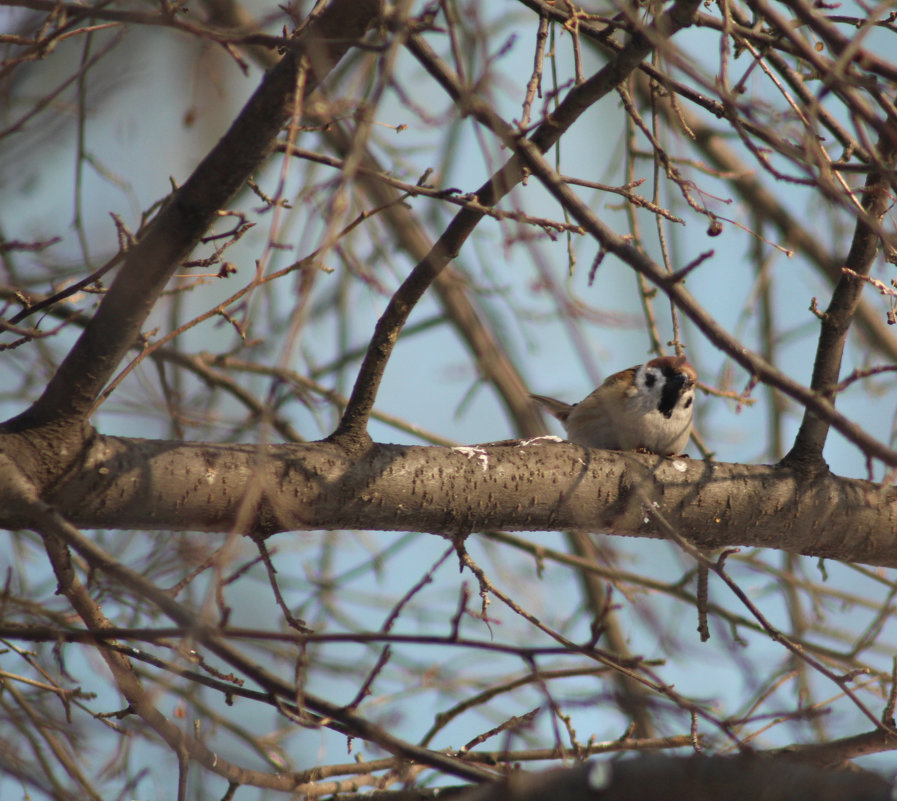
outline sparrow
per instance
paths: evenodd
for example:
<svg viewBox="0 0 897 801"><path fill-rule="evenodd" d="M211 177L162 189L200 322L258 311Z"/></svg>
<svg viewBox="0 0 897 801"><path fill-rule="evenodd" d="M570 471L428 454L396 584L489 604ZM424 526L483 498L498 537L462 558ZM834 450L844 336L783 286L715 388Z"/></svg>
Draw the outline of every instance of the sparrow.
<svg viewBox="0 0 897 801"><path fill-rule="evenodd" d="M665 456L681 454L688 440L692 424L694 396L697 372L684 356L663 356L613 374L581 402L571 405L550 397L530 395L564 425L568 441L588 447L616 450L644 450Z"/></svg>

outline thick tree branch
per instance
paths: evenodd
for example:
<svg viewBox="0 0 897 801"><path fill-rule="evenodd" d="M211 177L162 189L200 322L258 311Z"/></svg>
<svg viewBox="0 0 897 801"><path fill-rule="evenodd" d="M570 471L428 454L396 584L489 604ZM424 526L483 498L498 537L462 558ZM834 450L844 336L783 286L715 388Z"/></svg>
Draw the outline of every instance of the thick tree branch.
<svg viewBox="0 0 897 801"><path fill-rule="evenodd" d="M90 411L97 396L139 334L140 328L177 266L191 251L229 201L268 154L278 134L293 112L300 75L305 72L304 93L310 92L376 19L380 9L380 0L334 0L302 33L295 48L291 49L267 75L225 135L168 202L138 242L128 251L124 263L91 321L35 403L29 409L6 424L7 430L15 431L65 420L83 419Z"/></svg>
<svg viewBox="0 0 897 801"><path fill-rule="evenodd" d="M894 69L876 34L897 31L888 9L869 9L855 18L801 1L748 0L756 20L723 3L698 16L689 0L585 15L570 4L517 0L541 16L495 17L490 3L459 18L453 4L431 4L419 19L390 4L388 57L365 56L343 76L372 101L358 109L344 96L299 102L307 75L300 36L221 35L162 3L159 14L99 9L95 27L75 5L9 0L45 11L16 24L1 69L39 88L65 68L65 82L42 93L6 133L17 134L41 112L48 126L69 124L50 108L67 90L77 103L79 135L106 135L90 93L100 87L94 51L106 22L176 26L192 49L216 40L242 64L232 42L265 44L272 76L283 51L299 58L276 113L313 128L312 105L344 159L329 161L342 178L303 169L296 191L256 189L266 206L246 213L273 224L232 259L293 260L324 214L328 243L346 203L383 222L339 240L337 274L323 286L297 263L256 279L201 315L192 308L207 274L178 284L169 309L173 338L221 312L242 336L230 314L247 291L254 334L192 359L159 341L144 350L159 369L125 395L148 425L168 426L173 443L100 436L83 411L108 396L116 348L140 346L141 315L169 291L164 274L227 185L174 192L158 218L174 222L172 242L137 257L145 238L162 237L154 220L110 263L109 278L130 258L97 318L73 311L64 343L53 331L6 325L7 400L24 409L39 393L81 330L91 325L40 402L0 433L0 525L32 529L11 533L3 604L12 638L26 631L44 644L9 650L19 667L0 678L13 700L0 704L10 747L0 762L28 788L64 795L67 775L89 794L136 794L161 776L188 797L188 768L209 792L231 797L241 783L315 797L377 781L380 801L391 782L406 782L407 801L429 791L410 789L424 770L486 784L469 794L529 801L658 798L888 798L888 784L818 769L894 747L897 665L887 641L897 587L880 569L844 562L808 576L795 553L897 567L897 490L812 469L832 422L871 455L897 459L869 415L853 415L866 434L834 411L842 343L864 312L856 281L891 231L845 172L897 183L881 140L895 134ZM370 338L355 302L383 289L378 259L400 246L425 267L388 332L403 338L450 319L523 433L542 426L511 359L523 343L545 344L544 314L583 335L574 287L557 288L539 220L496 201L523 175L536 176L562 204L567 242L571 268L586 246L636 272L653 348L663 341L651 297L686 308L708 346L705 373L733 358L806 409L805 458L771 467L705 463L536 442L429 448L374 444L365 429L394 337L359 379L354 420L333 441L267 446L274 432L301 441L286 416L321 411L300 387L312 386L334 412L346 404L342 391ZM546 164L545 152L592 101L593 79L620 89L614 72L644 93L646 114L627 102L626 129L604 130L581 168L614 170L622 146L630 190L641 159L654 159L654 207L682 195L700 228L733 195L759 207L745 232L756 239L748 269L725 277L731 296L711 316L684 290L687 268L674 272L662 223L655 238L667 261L655 261L634 205L622 232L581 187L614 191ZM450 169L468 116L487 159L504 147L511 159L466 210L495 215L507 253L530 256L539 278L503 277L485 251L463 286L403 200L424 194L383 175L363 150L378 149L389 171L406 178L439 163ZM757 322L755 305L794 292L765 236L813 257L836 284L812 382L746 350L753 335L806 347L806 327L792 313ZM13 286L8 311L38 317L23 294L32 280L58 282L72 259L65 240L22 218L30 230L0 231L0 264ZM716 750L733 742L743 757L595 764L545 776L513 772L512 759L582 759L602 746L636 750L655 721L681 735L656 746ZM129 734L170 748L167 764L140 765L140 749L119 749L101 773L89 775L89 750L116 713ZM310 736L321 741L314 762L329 761L344 739L388 750L390 760L315 768L301 745ZM154 540L125 561L77 526L152 530ZM639 573L625 562L640 546L604 534L654 538L646 552L670 551L674 562ZM434 96L391 61L404 44L440 85ZM401 124L428 152L371 132L374 106ZM897 353L880 301L866 309L872 346ZM408 329L408 310L432 287L448 310ZM608 67L584 81L582 37L606 46ZM521 121L496 116L493 90L524 98ZM756 161L745 167L715 147L727 129ZM691 609L711 637L688 664L689 614ZM870 397L895 379L886 365L862 371ZM260 445L187 444L187 434L231 443L258 424ZM195 60L195 98L219 77L211 61ZM688 40L714 57L695 60L669 31L679 24L692 26ZM76 176L76 232L86 247L90 221ZM290 630L265 608L306 616L316 631ZM825 720L845 712L870 730L828 732ZM362 554L338 530L412 532L369 537ZM235 739L260 771L218 757ZM278 719L266 734L241 713L251 705ZM515 313L515 346L503 354L497 329ZM80 65L54 46L70 35L83 42ZM72 674L94 651L113 672ZM554 552L552 528L566 531L578 555ZM684 109L694 104L717 122L699 130ZM474 591L447 566L452 553L474 577ZM747 743L801 741L751 757ZM423 204L437 216L450 208L434 188ZM534 46L533 74L520 69L521 41ZM77 175L102 164L79 147ZM741 213L721 233L737 250ZM858 231L846 279L844 232ZM70 293L71 303L47 302L54 317L82 304ZM319 0L352 13L370 1ZM348 692L315 694L334 675ZM159 691L177 700L171 716L154 701ZM701 700L672 683L686 671ZM622 337L601 333L603 350L623 347ZM205 0L224 14L238 9L233 0ZM829 226L811 235L821 204ZM588 601L571 585L575 574L588 585ZM433 697L433 721L415 700ZM744 680L741 695L727 691L733 675ZM444 43L444 61L423 39ZM266 571L271 590L254 591ZM321 392L330 374L339 392ZM333 21L343 38L348 16ZM565 74L567 43L575 65ZM755 293L738 293L755 276Z"/></svg>
<svg viewBox="0 0 897 801"><path fill-rule="evenodd" d="M363 456L350 457L334 443L270 446L198 444L96 437L78 469L46 499L79 525L94 528L230 531L262 536L289 530L340 529L403 530L460 534L495 528L518 531L577 529L640 537L664 537L665 528L651 515L654 507L681 536L700 548L755 546L871 564L897 566L897 492L868 482L825 474L808 478L788 468L662 459L653 456L585 449L569 444L503 444L473 448L421 447L375 444ZM3 509L0 525L13 528L26 523Z"/></svg>
<svg viewBox="0 0 897 801"><path fill-rule="evenodd" d="M517 435L529 437L547 433L541 414L531 401L524 381L488 320L483 315L479 304L467 281L448 263L436 277L433 288L457 334L467 345L485 382L492 385L512 420ZM416 263L425 260L433 247L433 242L416 214L404 203L395 202L400 198L399 190L383 179L388 173L368 147L364 154L361 167L356 174L357 185L368 197L373 208L383 208L379 218L390 230L397 246L409 254ZM628 645L614 614L608 607L607 585L603 579L585 569L579 572L589 606L596 618L603 621L605 636L613 651L621 655L628 653ZM622 701L636 724L635 735L646 736L652 733L648 704L644 701L644 688L625 675L617 673L616 677ZM247 30L255 29L255 22L237 5L209 0L207 5L218 22ZM323 133L330 145L344 158L352 151L354 139L350 121L332 121ZM584 532L568 532L570 547L577 555L592 564L597 562L596 544ZM263 62L271 56L269 51L257 47L253 54Z"/></svg>
<svg viewBox="0 0 897 801"><path fill-rule="evenodd" d="M718 801L721 797L731 801L791 801L798 798L811 798L815 801L887 801L890 797L890 782L876 775L824 770L787 761L778 761L750 755L729 758L698 756L679 758L652 755L613 763L595 760L573 768L537 773L518 773L501 782L479 786L457 797L455 801L547 801L561 797L567 801L653 801L660 798L666 801Z"/></svg>
<svg viewBox="0 0 897 801"><path fill-rule="evenodd" d="M835 403L834 390L840 376L841 363L848 333L861 298L864 282L856 276L842 273L822 320L811 384L813 390ZM805 466L815 465L825 467L822 452L828 434L830 422L828 418L819 416L807 407L793 446L784 460L786 463ZM847 267L862 276L868 275L881 246L881 237L862 215L857 220L854 236L845 263ZM862 206L867 216L878 223L893 203L889 189L889 176L892 168L872 171L867 177L861 200ZM889 142L883 140L880 145L884 150L881 158L892 167L894 151Z"/></svg>

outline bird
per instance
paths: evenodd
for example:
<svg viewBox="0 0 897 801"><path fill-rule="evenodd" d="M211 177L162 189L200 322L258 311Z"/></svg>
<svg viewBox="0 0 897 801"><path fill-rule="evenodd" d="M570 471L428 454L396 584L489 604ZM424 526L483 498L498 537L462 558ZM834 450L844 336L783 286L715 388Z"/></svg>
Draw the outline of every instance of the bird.
<svg viewBox="0 0 897 801"><path fill-rule="evenodd" d="M681 455L690 435L697 372L684 356L662 356L613 374L582 401L571 405L550 397L534 394L530 396L563 424L570 442L588 447L615 450L642 450L664 456Z"/></svg>

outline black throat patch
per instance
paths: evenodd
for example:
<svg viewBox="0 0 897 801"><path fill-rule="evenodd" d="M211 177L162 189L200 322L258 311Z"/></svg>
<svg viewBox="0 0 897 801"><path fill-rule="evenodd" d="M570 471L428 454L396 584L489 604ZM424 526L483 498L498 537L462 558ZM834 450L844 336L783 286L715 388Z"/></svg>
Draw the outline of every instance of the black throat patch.
<svg viewBox="0 0 897 801"><path fill-rule="evenodd" d="M658 407L658 411L667 419L671 417L686 381L686 376L681 372L675 370L669 367L664 367L663 372L665 380Z"/></svg>

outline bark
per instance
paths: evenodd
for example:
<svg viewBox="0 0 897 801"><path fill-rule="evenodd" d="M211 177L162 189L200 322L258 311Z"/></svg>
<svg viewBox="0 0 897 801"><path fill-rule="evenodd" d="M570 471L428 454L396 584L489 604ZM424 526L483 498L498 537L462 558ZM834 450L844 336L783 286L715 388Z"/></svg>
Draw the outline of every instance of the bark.
<svg viewBox="0 0 897 801"><path fill-rule="evenodd" d="M91 319L38 398L27 410L1 425L4 433L44 431L39 446L29 457L31 468L46 467L40 474L35 468L26 471L40 487L68 467L61 452L56 463L45 464L44 453L53 453L52 442L61 441L69 454L80 447L79 439L90 432L85 423L98 396L139 336L141 327L181 261L186 258L244 183L269 155L279 133L295 112L299 87L308 95L375 21L380 13L380 0L333 0L304 30L281 60L267 73L228 131L170 198L134 244L123 254L121 267ZM11 319L15 323L38 310L32 306ZM25 438L18 444L26 445L33 440Z"/></svg>
<svg viewBox="0 0 897 801"><path fill-rule="evenodd" d="M884 801L892 797L890 782L876 775L827 770L786 762L769 760L750 754L731 758L696 756L678 759L655 755L611 763L595 761L571 768L540 773L516 773L504 781L481 786L454 797L459 801L543 801L559 798L571 801L653 801L658 798L667 801L716 801L724 797L728 801L791 801L802 797L818 801L850 798L854 801Z"/></svg>
<svg viewBox="0 0 897 801"><path fill-rule="evenodd" d="M264 537L280 532L339 528L435 532L449 536L496 528L514 531L582 530L641 537L664 537L668 526L700 548L750 546L774 548L807 555L891 566L897 566L897 491L864 481L823 474L808 477L786 467L722 463L585 449L571 444L540 441L524 445L514 442L467 448L453 448L374 444L361 456L351 457L331 442L264 446L153 441L95 435L79 465L43 496L72 522L82 527L111 529L233 531ZM17 528L26 524L7 509L0 510L0 526Z"/></svg>

